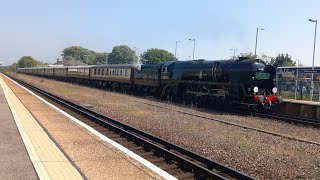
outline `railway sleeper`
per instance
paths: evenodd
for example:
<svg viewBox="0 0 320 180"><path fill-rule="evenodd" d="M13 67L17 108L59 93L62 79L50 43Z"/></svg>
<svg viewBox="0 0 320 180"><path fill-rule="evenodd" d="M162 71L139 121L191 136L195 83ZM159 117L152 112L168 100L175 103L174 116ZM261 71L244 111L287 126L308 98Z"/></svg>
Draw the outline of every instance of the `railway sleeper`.
<svg viewBox="0 0 320 180"><path fill-rule="evenodd" d="M113 135L116 134L116 133L108 129L104 128L105 129L101 130L101 134L102 133L106 136L108 137Z"/></svg>
<svg viewBox="0 0 320 180"><path fill-rule="evenodd" d="M152 163L156 163L160 162L165 161L165 158L161 157L157 157L159 158L154 158L147 160Z"/></svg>
<svg viewBox="0 0 320 180"><path fill-rule="evenodd" d="M131 141L126 141L128 142L121 143L121 145L126 147L131 146L135 143Z"/></svg>
<svg viewBox="0 0 320 180"><path fill-rule="evenodd" d="M128 148L132 151L139 151L144 149L144 147L142 146L135 146L137 147Z"/></svg>
<svg viewBox="0 0 320 180"><path fill-rule="evenodd" d="M166 164L161 166L160 167L160 168L166 171L171 170L173 170L178 168L180 167L176 164L168 164L170 165Z"/></svg>
<svg viewBox="0 0 320 180"><path fill-rule="evenodd" d="M177 179L189 179L195 176L193 175L195 174L188 172L187 173L183 173L177 176Z"/></svg>
<svg viewBox="0 0 320 180"><path fill-rule="evenodd" d="M140 156L145 158L148 157L155 155L154 154L154 152L152 151L148 151L150 152L146 152L139 154Z"/></svg>
<svg viewBox="0 0 320 180"><path fill-rule="evenodd" d="M89 127L95 128L95 129L101 126L99 126L99 125L91 121L92 122L90 122L87 124L91 126Z"/></svg>
<svg viewBox="0 0 320 180"><path fill-rule="evenodd" d="M111 134L108 136L107 137L115 141L122 139L124 139L118 134L115 133Z"/></svg>
<svg viewBox="0 0 320 180"><path fill-rule="evenodd" d="M125 138L120 136L118 137L112 138L112 140L117 142L121 144L121 142L124 142L122 143L127 142L129 141Z"/></svg>

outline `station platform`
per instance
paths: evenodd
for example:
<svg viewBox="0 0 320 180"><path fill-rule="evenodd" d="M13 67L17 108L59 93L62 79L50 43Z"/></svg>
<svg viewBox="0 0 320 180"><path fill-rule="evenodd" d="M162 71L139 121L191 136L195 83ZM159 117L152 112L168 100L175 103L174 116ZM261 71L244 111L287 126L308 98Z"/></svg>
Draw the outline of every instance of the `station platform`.
<svg viewBox="0 0 320 180"><path fill-rule="evenodd" d="M21 137L18 129L7 102L3 91L0 84L0 145L0 177L7 179L38 179L36 172L27 152L26 148Z"/></svg>
<svg viewBox="0 0 320 180"><path fill-rule="evenodd" d="M284 99L280 106L279 111L280 113L303 118L308 118L320 121L320 102L306 101L302 100Z"/></svg>
<svg viewBox="0 0 320 180"><path fill-rule="evenodd" d="M301 100L288 99L284 99L283 102L292 103L300 104L304 104L316 106L320 106L320 102L311 101Z"/></svg>
<svg viewBox="0 0 320 180"><path fill-rule="evenodd" d="M103 140L98 136L82 126L72 121L64 114L57 110L6 77L0 73L0 110L1 114L0 119L1 126L0 127L0 145L0 177L4 179L176 179L160 169L147 167L144 163L136 160L122 150L111 144Z"/></svg>

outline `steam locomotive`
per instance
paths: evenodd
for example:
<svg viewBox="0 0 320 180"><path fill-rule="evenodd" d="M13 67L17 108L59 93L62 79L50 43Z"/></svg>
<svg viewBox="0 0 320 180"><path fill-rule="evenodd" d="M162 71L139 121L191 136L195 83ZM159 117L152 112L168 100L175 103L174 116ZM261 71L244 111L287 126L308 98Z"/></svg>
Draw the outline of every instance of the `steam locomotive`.
<svg viewBox="0 0 320 180"><path fill-rule="evenodd" d="M141 65L141 66L131 64L127 65L109 65L87 66L51 67L18 68L18 73L24 73L77 82L99 86L106 88L120 90L124 90L142 94L151 94L163 99L182 101L189 103L195 103L203 105L230 104L236 104L254 109L259 109L270 110L275 105L281 102L281 98L277 96L277 89L275 86L275 77L276 71L274 67L266 64L258 59L239 58L239 60L221 60L209 61L203 60L181 61L173 61L154 64Z"/></svg>

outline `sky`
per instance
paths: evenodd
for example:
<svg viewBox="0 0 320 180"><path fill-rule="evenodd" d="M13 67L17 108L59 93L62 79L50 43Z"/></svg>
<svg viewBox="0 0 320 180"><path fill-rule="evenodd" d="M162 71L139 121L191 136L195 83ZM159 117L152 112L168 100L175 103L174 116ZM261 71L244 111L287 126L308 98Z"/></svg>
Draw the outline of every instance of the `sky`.
<svg viewBox="0 0 320 180"><path fill-rule="evenodd" d="M258 55L264 54L271 57L275 57L280 53L288 53L295 61L300 60L304 66L311 66L315 27L315 23L309 22L310 18L320 20L320 1L314 0L303 1L299 0L244 0L240 1L232 0L118 0L32 0L25 1L20 0L0 0L0 61L6 66L18 61L22 56L27 55L44 62L54 63L57 58L61 58L62 50L66 47L75 45L80 46L99 52L111 52L113 47L119 45L127 45L132 48L136 47L140 54L150 48L160 48L175 53L176 41L180 41L177 49L179 61L192 59L194 43L188 39L195 39L195 58L212 60L217 59L227 59L234 54L231 49L238 49L235 54L253 52L255 48L256 28L264 28L265 30L259 32L257 50ZM318 33L315 57L315 65L320 67L320 32L318 27Z"/></svg>

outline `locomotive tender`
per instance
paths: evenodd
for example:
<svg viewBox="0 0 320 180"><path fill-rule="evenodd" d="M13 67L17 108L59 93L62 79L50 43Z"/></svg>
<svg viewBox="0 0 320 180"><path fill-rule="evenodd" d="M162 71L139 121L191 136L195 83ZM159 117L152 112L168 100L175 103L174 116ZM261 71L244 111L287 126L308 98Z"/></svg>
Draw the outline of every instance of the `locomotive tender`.
<svg viewBox="0 0 320 180"><path fill-rule="evenodd" d="M137 93L155 95L161 98L173 100L181 100L188 103L192 102L203 105L218 104L238 104L253 108L264 109L271 109L274 104L278 104L281 98L277 96L277 89L275 86L275 77L276 71L274 67L256 59L239 58L239 60L221 60L209 61L203 60L181 61L172 61L155 64L141 65L141 69L136 65L131 64L127 65L109 65L87 66L51 67L18 68L19 73L31 74L48 77L97 85L107 88L133 91Z"/></svg>

